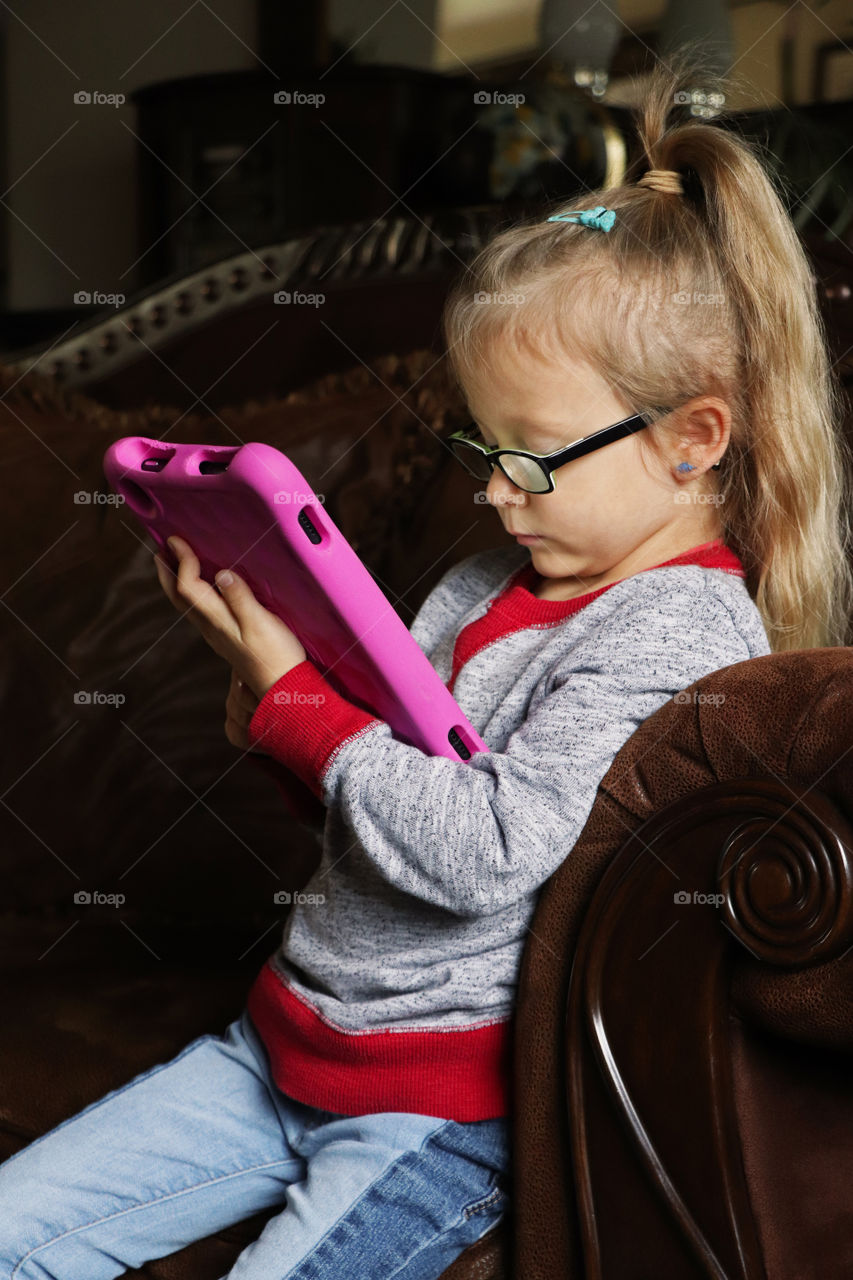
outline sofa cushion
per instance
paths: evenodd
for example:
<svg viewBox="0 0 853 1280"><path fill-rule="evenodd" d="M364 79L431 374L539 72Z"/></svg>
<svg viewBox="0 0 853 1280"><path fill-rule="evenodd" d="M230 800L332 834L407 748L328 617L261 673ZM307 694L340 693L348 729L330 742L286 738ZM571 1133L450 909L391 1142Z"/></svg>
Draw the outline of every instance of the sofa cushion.
<svg viewBox="0 0 853 1280"><path fill-rule="evenodd" d="M293 822L268 778L225 739L223 718L230 671L164 597L152 563L153 546L131 513L113 504L101 463L110 442L127 434L224 444L256 439L285 450L325 501L327 509L409 625L432 584L460 557L505 538L497 518L472 501L473 484L439 441L440 434L464 422L464 411L431 352L416 352L330 376L286 397L226 407L217 415L175 412L164 406L116 412L32 374L18 379L0 365L0 427L7 482L3 515L4 643L0 652L7 730L15 745L3 769L2 827L8 906L31 919L34 954L40 954L71 924L85 924L55 948L55 963L70 962L93 921L119 915L154 947L178 955L232 936L236 956L274 922L272 891L302 886L316 862L317 837ZM120 907L95 900L94 894L125 895ZM94 895L89 903L74 903L75 892ZM16 965L5 946L2 963Z"/></svg>

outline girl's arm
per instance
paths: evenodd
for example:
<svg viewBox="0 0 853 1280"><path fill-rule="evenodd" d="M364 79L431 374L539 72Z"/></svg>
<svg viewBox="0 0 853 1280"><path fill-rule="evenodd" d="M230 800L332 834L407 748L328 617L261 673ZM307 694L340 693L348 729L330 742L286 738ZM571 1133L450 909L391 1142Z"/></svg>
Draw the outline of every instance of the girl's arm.
<svg viewBox="0 0 853 1280"><path fill-rule="evenodd" d="M586 822L601 781L622 745L655 710L702 675L752 656L725 603L700 580L675 584L671 574L658 577L636 575L631 596L621 600L593 632L577 640L550 672L541 697L532 699L530 712L497 751L476 754L469 763L428 755L394 738L388 725L341 698L309 661L294 667L262 698L249 727L249 739L294 770L327 806L338 806L357 840L385 878L408 893L463 916L495 913L538 889L571 851ZM276 692L297 690L315 698L275 698ZM476 707L462 707L477 727Z"/></svg>

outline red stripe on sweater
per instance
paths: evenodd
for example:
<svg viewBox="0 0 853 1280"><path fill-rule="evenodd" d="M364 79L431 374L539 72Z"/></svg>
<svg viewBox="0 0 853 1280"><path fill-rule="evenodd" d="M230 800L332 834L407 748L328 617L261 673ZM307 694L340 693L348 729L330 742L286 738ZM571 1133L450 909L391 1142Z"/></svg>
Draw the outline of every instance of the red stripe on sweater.
<svg viewBox="0 0 853 1280"><path fill-rule="evenodd" d="M379 1029L353 1032L337 1027L294 990L274 968L269 958L254 981L247 998L248 1011L270 1055L270 1070L278 1087L293 1100L349 1116L396 1110L466 1122L503 1116L509 1112L509 1081L511 1077L511 1019L476 1023L440 1031Z"/></svg>
<svg viewBox="0 0 853 1280"><path fill-rule="evenodd" d="M446 685L452 694L460 669L475 655L504 636L532 626L546 627L555 625L577 612L617 583L613 583L576 597L565 600L541 600L533 593L540 576L529 560L512 576L502 592L491 602L486 613L466 626L459 634L454 649L452 673ZM719 539L696 546L652 568L694 563L703 567L722 569L736 576L744 577L745 573L739 557Z"/></svg>

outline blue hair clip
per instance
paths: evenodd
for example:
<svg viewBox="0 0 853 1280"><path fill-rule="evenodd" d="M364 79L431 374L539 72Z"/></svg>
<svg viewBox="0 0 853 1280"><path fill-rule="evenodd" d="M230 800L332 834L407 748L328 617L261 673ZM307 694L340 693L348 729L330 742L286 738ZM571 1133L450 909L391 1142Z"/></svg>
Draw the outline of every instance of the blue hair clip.
<svg viewBox="0 0 853 1280"><path fill-rule="evenodd" d="M604 206L598 206L592 209L554 215L547 218L548 222L576 222L588 227L595 228L608 232L614 224L616 213L614 209L608 209Z"/></svg>

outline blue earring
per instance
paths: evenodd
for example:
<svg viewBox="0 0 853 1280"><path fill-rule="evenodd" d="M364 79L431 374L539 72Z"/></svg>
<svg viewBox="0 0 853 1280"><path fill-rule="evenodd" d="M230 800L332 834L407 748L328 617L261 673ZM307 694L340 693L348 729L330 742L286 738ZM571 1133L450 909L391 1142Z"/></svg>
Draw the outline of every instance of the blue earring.
<svg viewBox="0 0 853 1280"><path fill-rule="evenodd" d="M696 468L684 460L683 462L679 463L676 469L681 472L686 472L691 471Z"/></svg>

